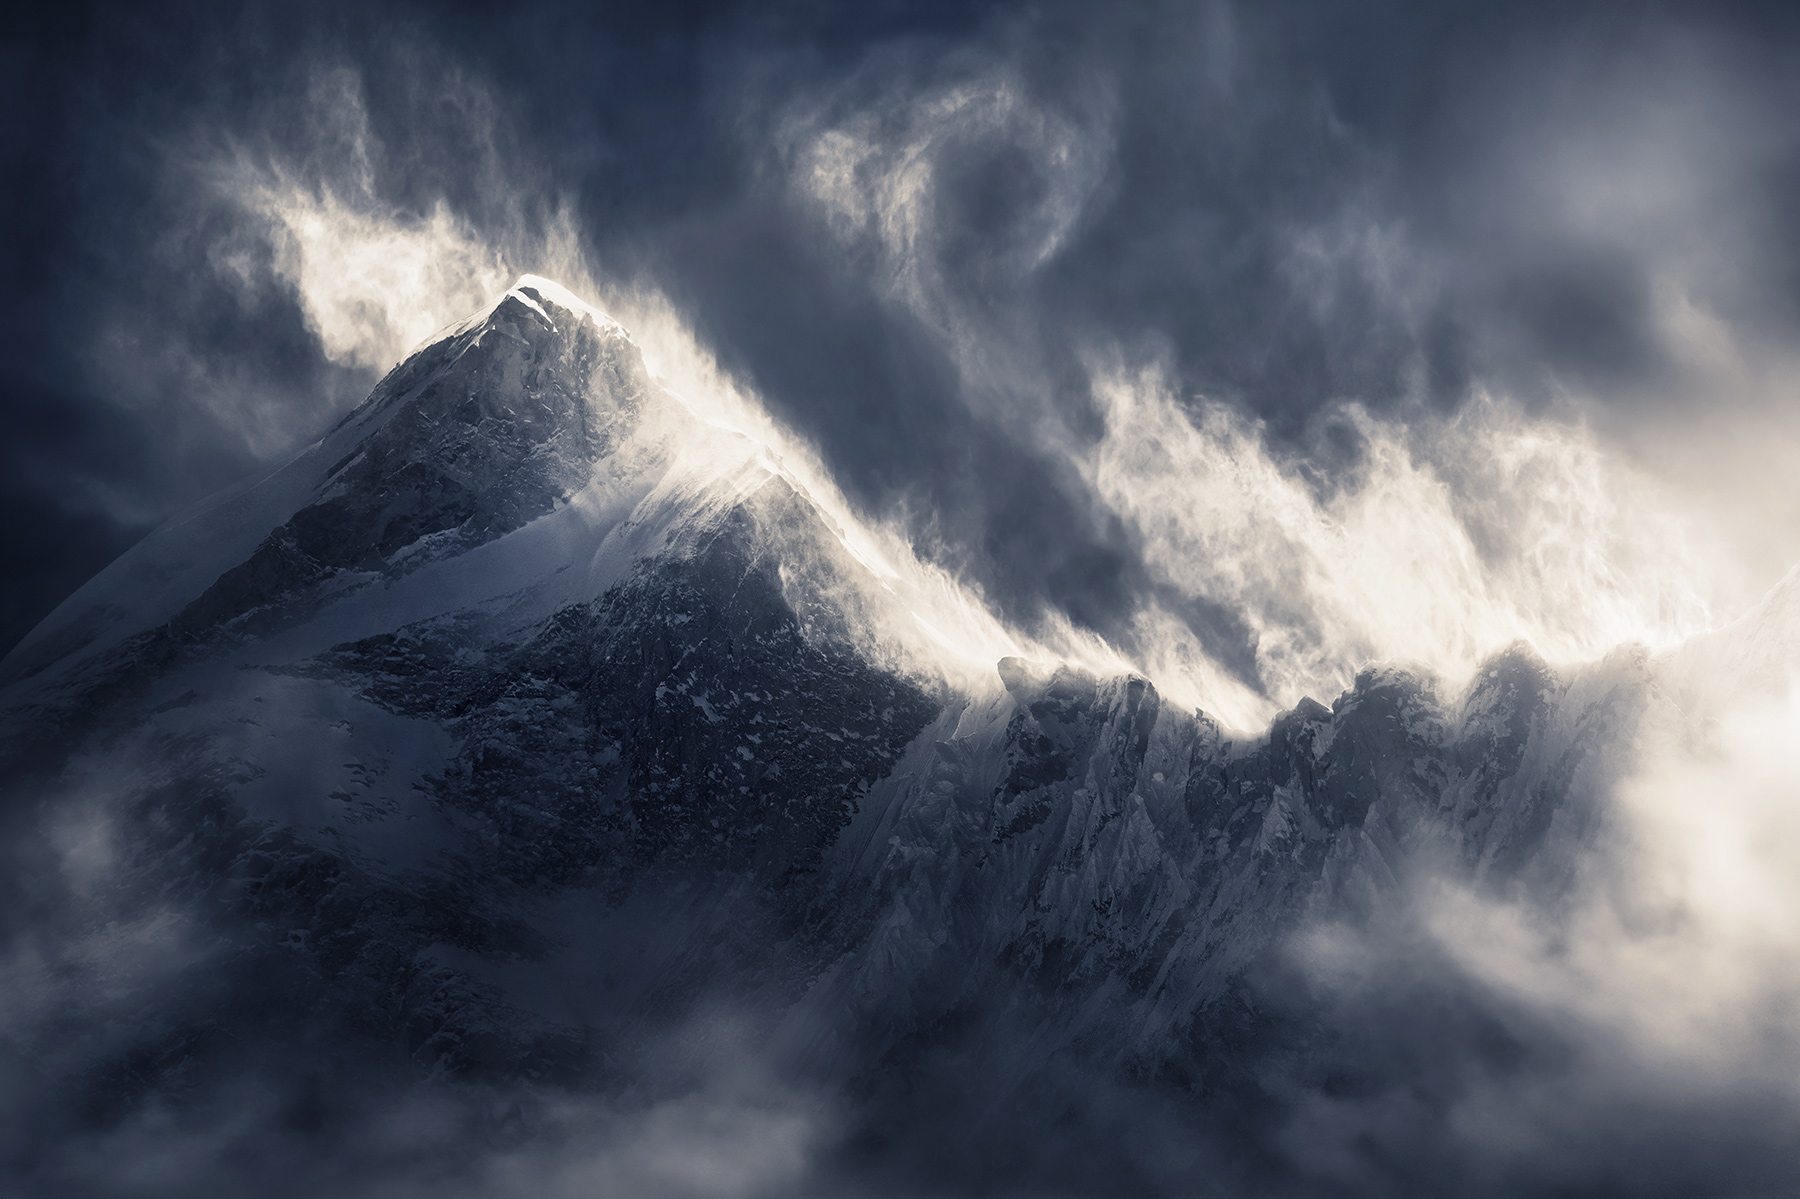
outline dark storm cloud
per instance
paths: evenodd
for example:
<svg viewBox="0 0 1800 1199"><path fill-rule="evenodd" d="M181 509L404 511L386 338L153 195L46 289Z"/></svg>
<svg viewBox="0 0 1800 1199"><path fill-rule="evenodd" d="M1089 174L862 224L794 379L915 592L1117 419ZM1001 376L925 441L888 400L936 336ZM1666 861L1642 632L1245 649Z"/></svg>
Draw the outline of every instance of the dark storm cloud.
<svg viewBox="0 0 1800 1199"><path fill-rule="evenodd" d="M40 182L10 199L8 400L14 512L9 639L140 530L227 480L274 461L367 389L375 371L323 355L292 290L270 272L268 247L205 179L219 161L282 161L316 183L367 173L369 191L398 213L424 214L441 201L479 235L501 240L566 203L601 275L666 291L712 349L821 451L850 497L875 513L908 512L914 538L1025 626L1061 613L1124 644L1155 587L1137 537L1060 460L1102 434L1105 416L1091 393L1091 357L1119 351L1166 362L1177 394L1222 400L1265 421L1277 453L1298 456L1327 492L1356 462L1323 414L1347 400L1381 411L1452 410L1477 386L1552 407L1576 392L1606 413L1720 402L1704 322L1729 327L1739 357L1776 354L1800 324L1795 145L1787 125L1794 40L1776 17L1635 8L1223 6L877 6L853 15L808 5L544 6L505 16L476 6L102 8L14 42L12 174ZM912 241L899 251L870 235L836 236L796 173L813 137L853 123L888 148L922 136L930 105L961 88L991 109L930 136L931 176ZM1199 600L1213 654L1256 686L1255 633L1220 602ZM366 145L335 130L320 80L350 80L368 127ZM1020 423L1055 426L1055 437L1021 435Z"/></svg>
<svg viewBox="0 0 1800 1199"><path fill-rule="evenodd" d="M1177 394L1223 401L1263 421L1275 452L1332 495L1362 469L1355 438L1332 414L1348 401L1406 424L1490 391L1561 419L1586 415L1603 429L1704 405L1756 408L1742 374L1781 374L1792 309L1787 197L1774 164L1794 161L1783 49L1768 49L1748 27L1641 10L1560 17L1539 8L1460 12L1184 6L1119 12L1055 7L994 15L970 33L885 38L831 63L778 44L721 60L727 102L755 167L748 199L700 212L667 231L647 268L666 277L703 334L787 419L818 440L846 488L876 512L903 503L932 522L914 535L1026 626L1048 612L1068 615L1130 649L1154 585L1140 536L1059 464L1102 436L1107 420L1091 393L1093 360L1113 353L1165 363ZM1200 636L1215 657L1256 688L1280 685L1258 654L1254 617L1232 628L1236 597L1199 597L1227 615Z"/></svg>

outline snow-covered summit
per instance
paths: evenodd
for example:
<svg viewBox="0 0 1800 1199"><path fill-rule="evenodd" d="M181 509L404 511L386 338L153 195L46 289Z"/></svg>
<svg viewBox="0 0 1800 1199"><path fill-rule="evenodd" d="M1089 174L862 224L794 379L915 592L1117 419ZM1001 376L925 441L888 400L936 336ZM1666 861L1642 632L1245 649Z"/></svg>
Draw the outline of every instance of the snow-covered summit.
<svg viewBox="0 0 1800 1199"><path fill-rule="evenodd" d="M270 476L237 486L177 516L69 598L8 656L2 679L35 675L51 664L106 651L160 627L187 641L255 613L265 623L303 598L376 575L397 576L506 535L555 509L590 485L596 465L626 445L658 396L636 348L617 321L550 280L528 274L482 310L418 347L331 431Z"/></svg>
<svg viewBox="0 0 1800 1199"><path fill-rule="evenodd" d="M545 303L575 312L586 317L603 329L610 329L629 336L624 327L607 313L583 300L557 282L537 275L526 273L520 277L505 295L515 297L536 307L541 312Z"/></svg>
<svg viewBox="0 0 1800 1199"><path fill-rule="evenodd" d="M488 324L509 304L519 306L542 317L553 331L558 328L558 311L592 323L596 329L629 340L629 333L623 325L607 313L584 300L558 282L526 272L509 288L479 310L446 326L417 345L406 355L409 360L441 343L452 340Z"/></svg>

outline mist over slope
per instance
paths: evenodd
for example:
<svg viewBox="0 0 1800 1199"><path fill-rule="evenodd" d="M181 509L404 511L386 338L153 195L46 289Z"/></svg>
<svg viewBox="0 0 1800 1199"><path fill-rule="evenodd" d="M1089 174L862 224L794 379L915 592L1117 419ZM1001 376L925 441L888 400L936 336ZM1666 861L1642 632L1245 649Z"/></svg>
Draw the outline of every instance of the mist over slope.
<svg viewBox="0 0 1800 1199"><path fill-rule="evenodd" d="M1328 704L1304 698L1259 728L1176 699L1230 673L1181 679L1129 670L1120 651L1076 639L1067 658L984 612L977 597L854 516L825 475L753 409L671 390L630 331L556 284L531 276L426 341L328 434L284 467L177 518L72 597L4 660L7 978L5 1170L26 1194L282 1193L1005 1194L1779 1193L1793 1184L1795 944L1785 920L1795 857L1795 576L1734 624L1663 653L1628 643L1580 664L1551 664L1528 644L1490 646L1467 679L1389 664L1366 667Z"/></svg>

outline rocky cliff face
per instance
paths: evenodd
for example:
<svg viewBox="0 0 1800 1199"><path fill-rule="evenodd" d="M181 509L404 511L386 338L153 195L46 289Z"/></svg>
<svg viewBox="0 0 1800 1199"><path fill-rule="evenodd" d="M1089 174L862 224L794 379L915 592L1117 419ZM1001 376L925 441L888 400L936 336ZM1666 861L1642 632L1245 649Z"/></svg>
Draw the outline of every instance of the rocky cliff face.
<svg viewBox="0 0 1800 1199"><path fill-rule="evenodd" d="M430 1078L595 1088L627 1078L633 1032L726 991L781 1013L781 1052L831 1076L885 1087L932 1047L1001 1019L1024 1048L1007 1063L1022 1076L1053 1060L1193 1098L1258 1094L1260 1063L1312 1036L1305 1013L1270 998L1297 928L1370 911L1424 863L1498 886L1562 887L1604 810L1604 781L1651 698L1651 663L1630 650L1565 677L1519 646L1496 656L1461 696L1404 671L1371 668L1329 706L1308 700L1249 737L1166 703L1148 680L1004 659L984 690L869 660L837 595L873 590L810 497L740 437L706 426L651 380L626 332L547 282L528 278L493 307L416 352L357 411L287 468L160 531L70 600L4 663L6 811L19 851L10 898L87 943L103 929L168 917L171 946L140 985L71 974L61 1002L102 1019L36 1021L17 1060L43 1080L44 1112L78 1108L94 1120L181 1088L235 1055L304 1043L334 1070L388 1069Z"/></svg>

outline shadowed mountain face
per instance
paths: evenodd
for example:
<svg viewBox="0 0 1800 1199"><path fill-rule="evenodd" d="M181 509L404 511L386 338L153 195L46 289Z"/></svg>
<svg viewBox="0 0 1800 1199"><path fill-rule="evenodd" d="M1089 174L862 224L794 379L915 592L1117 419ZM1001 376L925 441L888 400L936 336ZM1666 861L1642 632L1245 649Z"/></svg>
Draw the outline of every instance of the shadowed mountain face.
<svg viewBox="0 0 1800 1199"><path fill-rule="evenodd" d="M231 1079L259 1078L283 1135L328 1137L367 1094L528 1095L538 1104L650 1085L654 1038L724 1004L750 1013L760 1056L838 1098L836 1168L963 1192L1024 1185L1118 1194L1197 1186L1300 1185L1276 1142L1309 1094L1452 1094L1458 1083L1347 1050L1289 952L1297 933L1333 921L1374 921L1427 868L1497 890L1567 891L1654 691L1648 658L1629 651L1563 678L1521 646L1495 657L1461 696L1398 669L1371 669L1329 707L1309 700L1251 737L1165 703L1149 681L1004 659L984 689L870 659L835 596L878 593L811 499L741 437L705 425L651 380L626 333L551 284L529 277L493 307L417 351L356 412L284 470L185 515L73 596L4 663L8 929L41 939L8 1028L7 1071L29 1082L0 1149L29 1190L75 1187L69 1137L108 1135L151 1110L202 1114ZM1148 1161L1107 1123L1146 1111L1193 1134L1194 1162ZM1482 1023L1496 1070L1525 1069L1536 1049ZM1069 1127L1059 1151L1024 1151L1020 1121ZM474 1139L528 1135L480 1121Z"/></svg>
<svg viewBox="0 0 1800 1199"><path fill-rule="evenodd" d="M195 638L255 610L293 603L342 571L401 573L502 536L547 513L585 486L592 469L634 430L649 387L641 359L622 332L564 312L560 328L529 285L507 294L479 326L449 337L396 370L347 424L370 431L327 470L312 500L266 537L247 561L228 570L171 623L176 635Z"/></svg>

